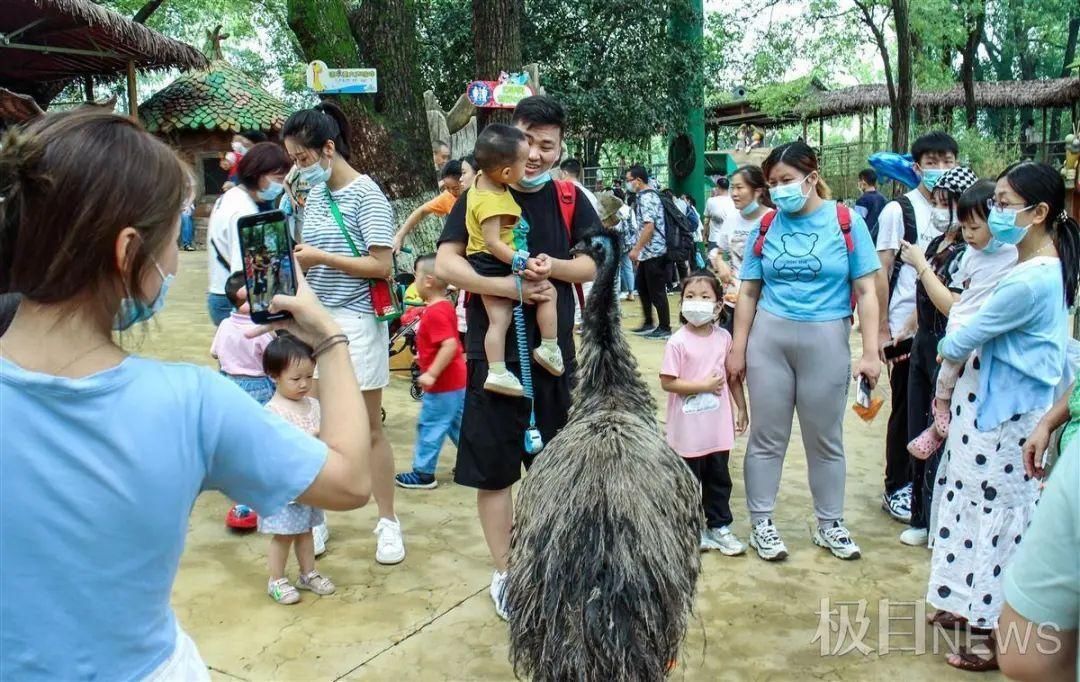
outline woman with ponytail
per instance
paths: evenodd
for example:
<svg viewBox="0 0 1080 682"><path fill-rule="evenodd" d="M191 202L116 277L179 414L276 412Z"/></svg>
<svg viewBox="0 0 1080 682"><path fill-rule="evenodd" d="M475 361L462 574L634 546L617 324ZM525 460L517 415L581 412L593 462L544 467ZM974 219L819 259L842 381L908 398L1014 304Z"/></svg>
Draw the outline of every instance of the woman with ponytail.
<svg viewBox="0 0 1080 682"><path fill-rule="evenodd" d="M728 369L733 381L745 374L750 388L751 433L744 468L747 500L752 520L750 543L764 560L781 560L788 552L772 520L785 456L790 440L793 414L798 413L809 468L809 480L817 521L812 541L842 559L858 559L860 551L843 522L846 469L842 428L851 376L863 377L872 388L881 373L877 353L878 312L873 279L880 265L867 227L859 215L830 200L815 154L805 143L795 142L775 148L762 165L770 196L779 212L760 217L760 229L748 235L740 274L741 284L735 311L735 334ZM863 339L863 354L853 370L849 348L852 292L857 299Z"/></svg>
<svg viewBox="0 0 1080 682"><path fill-rule="evenodd" d="M932 619L946 627L961 625L990 638L990 656L980 656L964 648L946 658L956 668L979 671L997 669L991 635L1004 606L1003 575L1032 518L1039 492L1038 482L1025 472L1022 450L1027 438L1054 401L1055 390L1066 376L1067 308L1075 303L1080 255L1080 233L1076 222L1064 212L1064 185L1058 172L1046 164L1026 162L1009 167L998 179L987 222L995 240L1017 246L1018 264L1000 281L978 313L963 328L945 336L937 348L943 359L966 364L955 385L950 408L952 419L937 483L946 494L937 499L936 528L931 529L934 542L927 601L939 610Z"/></svg>
<svg viewBox="0 0 1080 682"><path fill-rule="evenodd" d="M281 132L287 152L298 169L297 174L311 188L305 204L301 243L296 248L296 258L313 291L348 337L352 364L364 396L371 435L371 481L378 508L376 560L383 564L397 564L406 557L401 528L394 509L394 468L392 448L383 431L381 419L382 389L389 384L388 346L389 338L387 323L376 318L369 281L391 277L395 225L391 205L375 181L350 166L349 124L340 108L328 101L313 108L296 112L289 117ZM327 531L316 528L317 537L325 538Z"/></svg>

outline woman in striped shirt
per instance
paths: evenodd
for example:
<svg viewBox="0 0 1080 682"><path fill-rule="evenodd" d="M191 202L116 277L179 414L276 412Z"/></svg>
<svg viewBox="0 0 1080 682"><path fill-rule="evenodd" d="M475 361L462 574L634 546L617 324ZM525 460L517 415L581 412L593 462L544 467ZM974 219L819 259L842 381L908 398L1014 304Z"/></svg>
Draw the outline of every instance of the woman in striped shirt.
<svg viewBox="0 0 1080 682"><path fill-rule="evenodd" d="M296 248L296 260L306 274L308 283L349 338L350 355L366 403L372 439L371 453L372 487L379 509L376 560L386 565L403 561L405 552L401 529L394 510L393 453L381 425L381 391L389 382L387 323L376 319L368 280L390 277L392 268L392 250L395 228L391 206L375 182L349 165L349 125L340 108L326 101L315 108L299 111L290 116L283 129L284 144L302 179L311 187L305 206L301 243Z"/></svg>

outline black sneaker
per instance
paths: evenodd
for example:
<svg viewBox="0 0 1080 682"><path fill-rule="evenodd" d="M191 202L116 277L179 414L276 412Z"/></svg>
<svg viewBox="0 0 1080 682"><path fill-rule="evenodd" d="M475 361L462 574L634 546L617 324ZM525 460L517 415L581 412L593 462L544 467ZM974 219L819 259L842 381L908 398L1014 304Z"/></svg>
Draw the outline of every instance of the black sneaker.
<svg viewBox="0 0 1080 682"><path fill-rule="evenodd" d="M654 340L666 340L671 337L671 329L663 329L658 327L651 332L644 335L644 338Z"/></svg>
<svg viewBox="0 0 1080 682"><path fill-rule="evenodd" d="M655 325L649 324L644 324L640 326L629 331L637 335L648 335L656 329Z"/></svg>

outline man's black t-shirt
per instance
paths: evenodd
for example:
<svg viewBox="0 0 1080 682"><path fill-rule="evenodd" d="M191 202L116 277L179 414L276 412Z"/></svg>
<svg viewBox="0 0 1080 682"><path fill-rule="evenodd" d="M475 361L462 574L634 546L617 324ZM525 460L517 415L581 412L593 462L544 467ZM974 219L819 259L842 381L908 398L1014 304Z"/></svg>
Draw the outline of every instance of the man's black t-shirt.
<svg viewBox="0 0 1080 682"><path fill-rule="evenodd" d="M554 183L549 181L542 189L531 193L520 192L511 188L511 194L522 210L522 219L528 226L527 242L531 256L543 254L559 259L570 259L570 248L601 228L598 216L585 196L575 188L577 194L571 230L569 238L563 220ZM573 329L576 294L573 285L556 279L551 279L557 291L558 342L567 363L575 356ZM488 319L480 296L470 296L466 308L467 329L465 347L467 358L471 360L485 360L484 339L488 326ZM467 243L468 238L466 223L467 190L456 203L445 221L438 243L451 242ZM536 306L525 305L526 327L530 348L535 348L540 342L536 319ZM512 363L517 361L517 346L513 323L507 336L506 361Z"/></svg>

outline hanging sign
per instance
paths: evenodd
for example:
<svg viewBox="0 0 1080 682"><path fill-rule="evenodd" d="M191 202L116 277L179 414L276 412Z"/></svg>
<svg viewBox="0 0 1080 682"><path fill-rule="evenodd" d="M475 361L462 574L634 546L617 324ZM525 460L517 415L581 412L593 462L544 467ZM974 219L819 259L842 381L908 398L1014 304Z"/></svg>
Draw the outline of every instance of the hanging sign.
<svg viewBox="0 0 1080 682"><path fill-rule="evenodd" d="M339 69L330 69L324 62L317 60L307 64L306 74L308 87L318 94L369 94L377 92L377 70L373 68Z"/></svg>
<svg viewBox="0 0 1080 682"><path fill-rule="evenodd" d="M468 85L466 94L469 100L474 106L482 108L489 108L512 109L523 99L535 94L528 84L528 75L524 73L508 74L504 72L497 81L473 81Z"/></svg>

